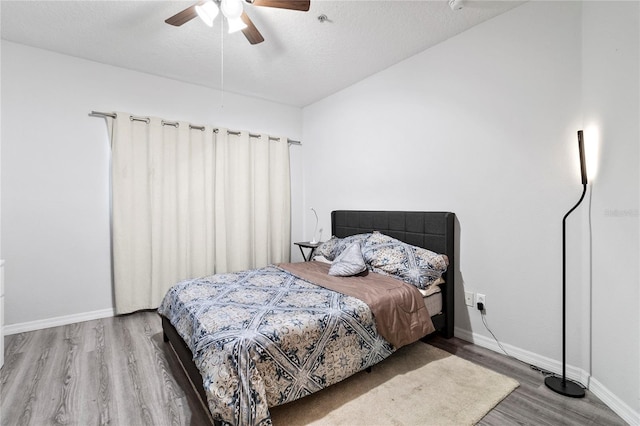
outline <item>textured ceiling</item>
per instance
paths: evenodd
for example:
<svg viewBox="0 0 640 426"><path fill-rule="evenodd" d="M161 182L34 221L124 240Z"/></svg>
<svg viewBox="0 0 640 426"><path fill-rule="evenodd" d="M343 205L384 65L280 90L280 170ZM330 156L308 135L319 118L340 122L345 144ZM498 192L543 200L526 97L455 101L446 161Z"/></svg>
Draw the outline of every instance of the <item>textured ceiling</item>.
<svg viewBox="0 0 640 426"><path fill-rule="evenodd" d="M266 42L251 46L241 33L225 34L219 16L213 28L209 28L197 18L180 27L173 27L164 23L165 19L191 5L193 1L13 1L1 0L1 33L3 39L108 64L295 106L308 105L480 23L519 5L523 1L465 1L463 9L454 12L445 0L384 1L352 0L348 1L312 0L309 13L245 5L245 10L264 37ZM329 20L321 24L317 17L324 13Z"/></svg>

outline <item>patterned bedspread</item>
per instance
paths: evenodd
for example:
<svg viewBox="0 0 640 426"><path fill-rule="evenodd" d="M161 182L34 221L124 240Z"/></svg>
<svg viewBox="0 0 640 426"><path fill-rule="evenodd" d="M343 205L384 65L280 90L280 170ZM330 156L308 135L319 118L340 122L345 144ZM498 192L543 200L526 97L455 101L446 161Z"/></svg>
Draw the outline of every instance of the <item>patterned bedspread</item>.
<svg viewBox="0 0 640 426"><path fill-rule="evenodd" d="M255 270L223 274L180 282L170 289L159 308L159 313L169 319L193 353L195 363L202 376L210 410L215 420L234 425L271 425L268 407L283 404L300 398L337 382L388 357L395 349L377 333L372 313L368 306L357 298L341 294L307 282L275 266L270 266Z"/></svg>

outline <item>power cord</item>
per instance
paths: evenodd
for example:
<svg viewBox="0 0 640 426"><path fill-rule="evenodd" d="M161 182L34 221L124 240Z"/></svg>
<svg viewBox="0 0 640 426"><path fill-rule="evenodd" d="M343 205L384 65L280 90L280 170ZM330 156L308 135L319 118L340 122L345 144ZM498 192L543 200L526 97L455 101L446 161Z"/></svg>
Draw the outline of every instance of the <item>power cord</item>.
<svg viewBox="0 0 640 426"><path fill-rule="evenodd" d="M550 376L557 377L562 377L557 374L528 363L523 361L508 353L489 326L486 319L486 313L483 302L477 303L477 307L481 314L482 321L484 325L487 330L491 335L499 347L504 353L507 357L528 366L529 368L542 374L545 378ZM588 389L580 383L574 381L577 385L584 389Z"/></svg>
<svg viewBox="0 0 640 426"><path fill-rule="evenodd" d="M486 320L486 313L484 309L480 309L480 306L479 307L479 308L481 315L482 321L484 325L487 330L491 335L498 345L501 350L510 358L523 362L513 356L508 353L501 343L497 338L493 332L489 327ZM478 305L483 305L479 303Z"/></svg>

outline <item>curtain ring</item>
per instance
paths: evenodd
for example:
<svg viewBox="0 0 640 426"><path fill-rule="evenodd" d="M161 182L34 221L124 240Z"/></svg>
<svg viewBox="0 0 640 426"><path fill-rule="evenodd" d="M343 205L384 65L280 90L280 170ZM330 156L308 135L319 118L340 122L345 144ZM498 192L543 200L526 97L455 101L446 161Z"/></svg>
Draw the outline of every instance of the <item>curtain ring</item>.
<svg viewBox="0 0 640 426"><path fill-rule="evenodd" d="M148 117L135 117L132 115L130 115L130 121L139 121L144 122L148 124L150 123L150 118Z"/></svg>
<svg viewBox="0 0 640 426"><path fill-rule="evenodd" d="M179 126L179 122L171 122L163 120L162 119L161 123L164 127L164 125L172 126L176 128L180 127Z"/></svg>

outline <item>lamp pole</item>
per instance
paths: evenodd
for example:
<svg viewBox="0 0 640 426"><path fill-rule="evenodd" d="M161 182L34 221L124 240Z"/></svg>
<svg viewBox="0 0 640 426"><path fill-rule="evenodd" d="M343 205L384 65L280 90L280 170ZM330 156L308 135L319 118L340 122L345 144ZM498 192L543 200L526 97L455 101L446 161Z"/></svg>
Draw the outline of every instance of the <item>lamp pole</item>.
<svg viewBox="0 0 640 426"><path fill-rule="evenodd" d="M581 174L583 189L581 197L578 201L563 217L562 230L562 244L563 248L562 261L562 336L562 377L550 376L545 379L545 385L557 393L567 396L577 398L584 397L585 393L584 389L576 383L566 379L566 218L578 207L585 197L587 186L586 166L585 161L583 135L583 131L579 129L578 134L579 151L581 166Z"/></svg>

